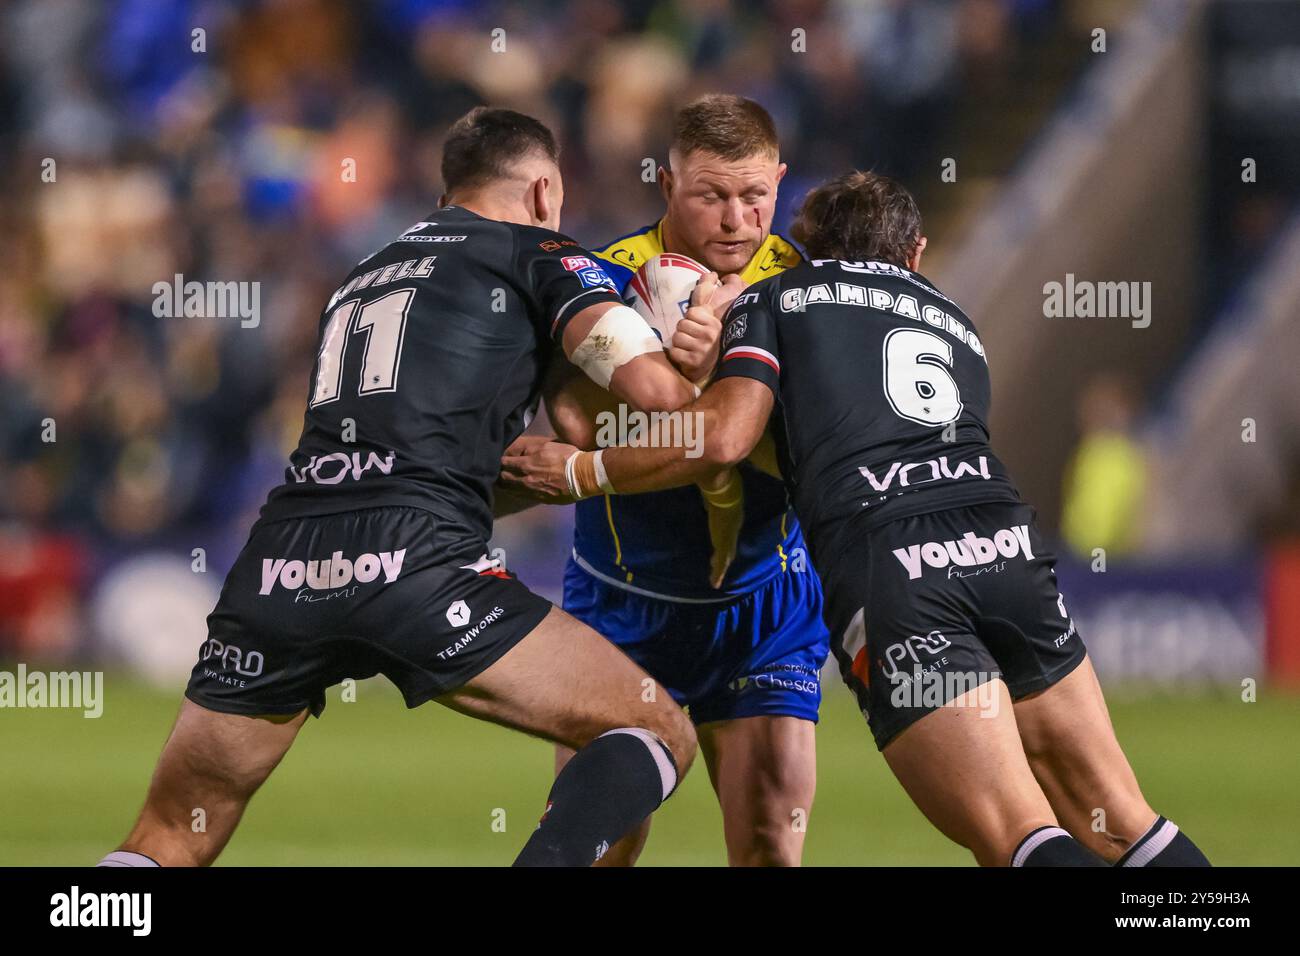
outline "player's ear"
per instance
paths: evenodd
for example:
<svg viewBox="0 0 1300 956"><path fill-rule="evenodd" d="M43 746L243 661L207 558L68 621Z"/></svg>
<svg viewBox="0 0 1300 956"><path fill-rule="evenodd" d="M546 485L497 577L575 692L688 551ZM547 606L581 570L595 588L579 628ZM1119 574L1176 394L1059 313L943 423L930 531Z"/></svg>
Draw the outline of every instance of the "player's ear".
<svg viewBox="0 0 1300 956"><path fill-rule="evenodd" d="M780 163L777 168L775 181L778 185L787 171L787 164L783 163Z"/></svg>
<svg viewBox="0 0 1300 956"><path fill-rule="evenodd" d="M927 245L928 240L925 236L921 236L916 245L914 253L908 263L908 268L912 271L919 272L922 255Z"/></svg>
<svg viewBox="0 0 1300 956"><path fill-rule="evenodd" d="M673 185L672 172L666 167L662 165L658 167L657 176L662 196L666 203L669 201L671 196Z"/></svg>
<svg viewBox="0 0 1300 956"><path fill-rule="evenodd" d="M546 224L551 220L552 204L549 194L550 181L548 177L542 175L531 184L531 202L533 207L532 212L536 224Z"/></svg>
<svg viewBox="0 0 1300 956"><path fill-rule="evenodd" d="M448 204L448 197L446 193L442 193L439 197L437 205L438 205L438 208L445 208Z"/></svg>

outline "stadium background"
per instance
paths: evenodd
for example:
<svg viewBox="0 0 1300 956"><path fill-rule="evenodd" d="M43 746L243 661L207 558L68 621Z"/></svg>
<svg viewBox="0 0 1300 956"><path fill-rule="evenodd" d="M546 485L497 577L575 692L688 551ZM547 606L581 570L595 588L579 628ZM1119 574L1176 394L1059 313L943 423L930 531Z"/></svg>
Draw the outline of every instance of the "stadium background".
<svg viewBox="0 0 1300 956"><path fill-rule="evenodd" d="M1151 801L1188 829L1216 863L1296 863L1300 660L1300 340L1287 328L1300 314L1300 4L1267 0L843 0L473 3L432 0L15 0L0 10L0 606L0 669L103 670L108 674L103 717L67 710L0 709L0 864L90 863L121 838L137 810L222 577L298 435L319 307L351 265L436 205L440 131L480 101L522 109L550 121L565 145L565 232L595 245L657 218L658 187L642 177L644 159L662 161L672 109L696 93L721 90L753 95L775 114L790 172L783 183L777 230L811 184L853 165L897 174L918 194L931 242L926 271L980 326L994 372L994 440L1062 551L1062 586L1102 674L1118 731ZM506 863L541 810L551 764L548 746L429 707L409 714L387 685L367 681L310 726L251 808L223 863ZM889 776L846 692L828 680L807 864L966 863L969 858L926 825ZM644 863L723 863L719 818L702 767L659 816ZM538 509L502 522L495 543L524 580L558 600L571 509ZM1077 280L1151 282L1151 321L1047 317L1043 284ZM260 318L155 318L153 285L184 279L260 283Z"/></svg>

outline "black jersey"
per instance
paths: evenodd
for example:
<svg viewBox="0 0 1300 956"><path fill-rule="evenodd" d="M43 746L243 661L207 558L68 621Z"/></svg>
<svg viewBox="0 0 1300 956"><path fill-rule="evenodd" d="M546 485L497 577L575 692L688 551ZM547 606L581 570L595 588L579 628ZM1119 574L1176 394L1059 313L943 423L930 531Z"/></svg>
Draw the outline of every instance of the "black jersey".
<svg viewBox="0 0 1300 956"><path fill-rule="evenodd" d="M884 262L811 261L755 284L732 305L724 329L718 378L739 375L765 382L775 392L774 431L782 470L817 561L841 554L851 537L893 519L986 502L1019 502L1019 495L989 445L990 378L984 349L969 318L919 274Z"/></svg>
<svg viewBox="0 0 1300 956"><path fill-rule="evenodd" d="M538 403L543 372L570 318L588 305L621 301L600 265L573 241L549 230L486 219L460 207L446 207L411 227L385 248L359 263L322 311L317 361L310 388L304 429L282 485L273 490L261 514L267 520L382 506L420 507L439 516L449 538L485 543L491 532L492 487L499 475L502 450L525 429Z"/></svg>

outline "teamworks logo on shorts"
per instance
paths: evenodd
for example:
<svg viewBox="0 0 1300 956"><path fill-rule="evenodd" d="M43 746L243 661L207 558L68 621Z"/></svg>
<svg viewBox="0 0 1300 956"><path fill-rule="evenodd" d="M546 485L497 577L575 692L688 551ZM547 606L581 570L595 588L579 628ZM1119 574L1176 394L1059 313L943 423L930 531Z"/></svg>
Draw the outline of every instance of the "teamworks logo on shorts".
<svg viewBox="0 0 1300 956"><path fill-rule="evenodd" d="M910 580L915 580L923 574L923 564L940 570L950 565L955 566L949 576L962 576L955 568L987 566L1001 558L1012 558L1022 553L1025 560L1033 560L1028 525L1019 525L1009 529L1000 529L990 538L977 535L973 532L966 532L960 539L937 542L933 541L892 550L893 554L906 569Z"/></svg>
<svg viewBox="0 0 1300 956"><path fill-rule="evenodd" d="M402 549L392 552L364 553L353 561L343 556L342 551L335 551L329 559L309 560L263 559L260 595L270 595L277 584L288 590L295 590L304 587L317 591L336 590L345 588L354 581L364 584L375 581L382 572L386 584L395 581L401 572L406 549Z"/></svg>

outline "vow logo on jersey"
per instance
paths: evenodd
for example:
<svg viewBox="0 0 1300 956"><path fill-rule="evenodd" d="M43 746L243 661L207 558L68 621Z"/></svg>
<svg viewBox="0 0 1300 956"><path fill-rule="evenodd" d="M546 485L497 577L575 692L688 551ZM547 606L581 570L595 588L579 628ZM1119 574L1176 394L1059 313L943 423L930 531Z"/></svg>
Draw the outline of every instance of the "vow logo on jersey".
<svg viewBox="0 0 1300 956"><path fill-rule="evenodd" d="M1000 529L990 537L977 536L974 532L967 532L959 539L940 542L928 542L892 550L893 554L906 569L910 580L921 578L925 565L939 570L951 564L961 568L989 565L1001 558L1012 558L1022 554L1025 560L1034 559L1027 525L1019 525L1009 529Z"/></svg>
<svg viewBox="0 0 1300 956"><path fill-rule="evenodd" d="M406 548L391 552L365 553L353 560L346 558L341 551L335 551L329 559L311 560L262 559L262 582L259 595L270 595L277 584L289 591L304 588L319 591L343 589L355 581L362 584L373 582L382 574L386 583L392 583L400 574L406 552Z"/></svg>
<svg viewBox="0 0 1300 956"><path fill-rule="evenodd" d="M372 468L385 475L391 475L396 453L390 450L384 459L374 452L367 453L363 463L361 452L344 453L338 452L322 456L312 456L307 465L297 469L290 465L288 471L296 483L310 482L327 485L337 484L350 476L354 480L358 480Z"/></svg>
<svg viewBox="0 0 1300 956"><path fill-rule="evenodd" d="M953 480L976 477L986 480L990 479L987 456L979 456L975 465L970 462L959 462L954 469L950 465L946 455L930 461L909 463L893 462L881 479L866 466L859 467L860 472L877 492L887 492L896 477L900 488L946 479Z"/></svg>

